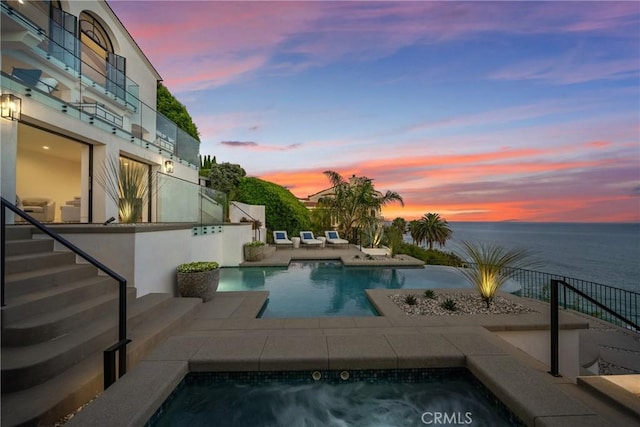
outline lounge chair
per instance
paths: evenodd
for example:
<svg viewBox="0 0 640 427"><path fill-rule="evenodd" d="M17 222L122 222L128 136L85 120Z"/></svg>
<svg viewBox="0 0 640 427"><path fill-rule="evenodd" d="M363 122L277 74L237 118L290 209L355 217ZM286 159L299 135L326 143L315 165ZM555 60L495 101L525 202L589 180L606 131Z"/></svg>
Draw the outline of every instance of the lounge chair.
<svg viewBox="0 0 640 427"><path fill-rule="evenodd" d="M301 231L300 233L300 237L302 245L308 247L317 247L319 248L323 246L323 242L320 240L316 239L311 231Z"/></svg>
<svg viewBox="0 0 640 427"><path fill-rule="evenodd" d="M337 246L346 245L348 246L349 242L348 240L340 238L338 232L336 231L330 230L332 231L325 231L326 242L331 245L335 247Z"/></svg>
<svg viewBox="0 0 640 427"><path fill-rule="evenodd" d="M273 235L275 246L276 244L276 249L279 247L289 247L293 248L293 242L288 238L287 233L286 231L273 231Z"/></svg>
<svg viewBox="0 0 640 427"><path fill-rule="evenodd" d="M50 77L42 77L42 70L36 69L13 68L12 72L12 76L26 83L27 85L32 86L49 94L55 90L58 84L57 80Z"/></svg>

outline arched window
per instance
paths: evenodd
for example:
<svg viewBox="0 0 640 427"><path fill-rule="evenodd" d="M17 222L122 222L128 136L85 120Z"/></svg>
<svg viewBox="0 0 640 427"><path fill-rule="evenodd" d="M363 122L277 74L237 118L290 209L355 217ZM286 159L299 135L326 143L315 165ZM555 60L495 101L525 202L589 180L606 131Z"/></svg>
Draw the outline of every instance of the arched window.
<svg viewBox="0 0 640 427"><path fill-rule="evenodd" d="M91 12L83 11L79 16L79 27L81 44L82 56L83 67L83 74L93 81L102 85L110 92L114 94L121 99L125 99L126 71L126 59L114 53L114 46L106 30L100 22Z"/></svg>
<svg viewBox="0 0 640 427"><path fill-rule="evenodd" d="M97 21L95 17L88 12L82 12L80 15L80 40L103 58L107 58L107 52L113 53L113 45L102 25Z"/></svg>
<svg viewBox="0 0 640 427"><path fill-rule="evenodd" d="M80 29L82 41L85 42L91 41L94 43L86 43L93 47L99 48L100 52L95 52L98 53L114 52L112 43L107 33L101 24L88 12L82 12L80 15Z"/></svg>

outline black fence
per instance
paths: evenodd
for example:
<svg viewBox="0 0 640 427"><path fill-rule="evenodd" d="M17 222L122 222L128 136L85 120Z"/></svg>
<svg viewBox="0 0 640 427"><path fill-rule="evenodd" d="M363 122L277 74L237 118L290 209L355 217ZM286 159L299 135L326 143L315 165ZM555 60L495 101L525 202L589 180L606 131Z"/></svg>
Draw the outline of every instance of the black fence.
<svg viewBox="0 0 640 427"><path fill-rule="evenodd" d="M610 310L629 320L637 326L640 322L640 293L597 283L554 274L517 268L506 268L502 271L522 286L521 296L550 302L551 292L550 286L552 280L562 281L605 306ZM571 309L603 320L622 327L634 329L623 321L599 307L592 302L565 286L559 292L559 306L567 309Z"/></svg>

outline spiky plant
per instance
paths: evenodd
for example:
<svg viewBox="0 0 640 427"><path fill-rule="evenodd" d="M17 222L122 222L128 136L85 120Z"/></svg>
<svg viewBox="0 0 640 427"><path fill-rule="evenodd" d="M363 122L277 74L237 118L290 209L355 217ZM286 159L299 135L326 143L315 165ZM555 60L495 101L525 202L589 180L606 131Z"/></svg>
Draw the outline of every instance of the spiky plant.
<svg viewBox="0 0 640 427"><path fill-rule="evenodd" d="M423 294L424 298L429 299L435 299L435 292L431 289L426 289Z"/></svg>
<svg viewBox="0 0 640 427"><path fill-rule="evenodd" d="M449 311L455 311L457 310L457 306L456 302L451 299L448 298L442 302L441 305L442 308Z"/></svg>
<svg viewBox="0 0 640 427"><path fill-rule="evenodd" d="M407 294L404 298L404 303L408 305L412 306L417 304L417 298L415 295L411 294Z"/></svg>
<svg viewBox="0 0 640 427"><path fill-rule="evenodd" d="M118 207L120 221L124 223L133 223L139 221L142 217L143 211L146 206L153 187L152 182L153 178L149 176L149 169L146 165L123 158L119 158L115 156L109 156L101 171L96 175L96 179L110 198Z"/></svg>
<svg viewBox="0 0 640 427"><path fill-rule="evenodd" d="M459 270L477 290L486 304L488 309L496 293L507 280L511 277L510 270L514 268L527 268L537 263L531 257L531 252L525 249L506 249L498 245L492 244L475 244L466 241L462 242L464 254L472 264L467 268L463 268Z"/></svg>

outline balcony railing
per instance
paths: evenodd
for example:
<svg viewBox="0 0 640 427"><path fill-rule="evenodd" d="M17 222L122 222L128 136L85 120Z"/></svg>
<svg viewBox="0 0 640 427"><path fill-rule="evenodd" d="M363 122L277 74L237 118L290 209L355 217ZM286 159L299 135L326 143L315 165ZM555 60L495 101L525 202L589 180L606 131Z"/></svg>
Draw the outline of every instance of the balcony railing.
<svg viewBox="0 0 640 427"><path fill-rule="evenodd" d="M201 225L220 225L225 222L228 207L226 194L200 185L158 172L156 180L157 184L156 200L157 208L157 222L183 222Z"/></svg>
<svg viewBox="0 0 640 427"><path fill-rule="evenodd" d="M139 95L139 85L121 72L116 72L113 65L82 44L79 39L66 37L64 46L54 41L45 27L52 25L50 19L35 7L29 7L29 18L2 1L2 86L22 96L91 124L132 143L160 153L168 157L172 156L194 168L198 165L199 142L142 100Z"/></svg>

